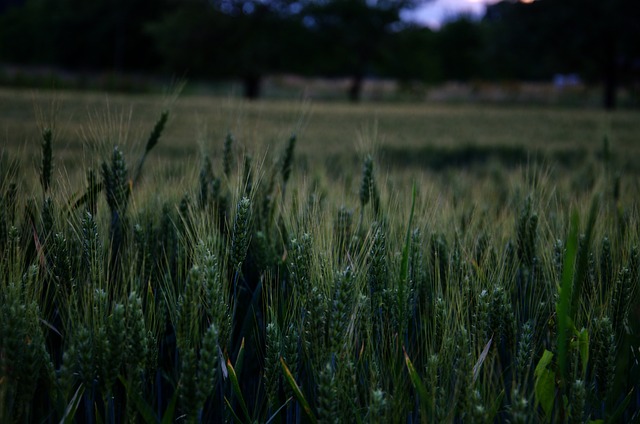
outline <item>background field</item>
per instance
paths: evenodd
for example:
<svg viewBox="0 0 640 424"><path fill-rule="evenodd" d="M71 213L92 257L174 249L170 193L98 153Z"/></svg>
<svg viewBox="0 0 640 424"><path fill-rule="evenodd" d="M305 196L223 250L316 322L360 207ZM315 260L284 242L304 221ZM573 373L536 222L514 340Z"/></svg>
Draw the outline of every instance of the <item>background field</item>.
<svg viewBox="0 0 640 424"><path fill-rule="evenodd" d="M358 159L364 150L377 149L382 167L409 168L416 172L462 166L485 165L493 159L510 167L538 160L552 168L566 165L585 166L602 151L605 137L609 140L612 150L619 153L618 169L635 176L640 168L636 159L640 156L640 113L633 111L604 112L596 110L480 104L470 105L439 103L373 103L354 105L338 102L274 101L244 102L232 97L126 95L77 92L20 91L3 89L0 93L0 137L5 153L20 158L22 167L30 167L39 154L40 128L56 121L56 160L69 171L76 169L80 160L95 160L93 151L101 146L117 144L132 152L139 151L160 112L169 106L171 117L162 141L149 162L166 164L165 170L195 162L199 152L218 153L227 131L233 132L243 149L259 157L287 138L290 132L299 132L298 152L304 163L325 164L338 173L335 163Z"/></svg>

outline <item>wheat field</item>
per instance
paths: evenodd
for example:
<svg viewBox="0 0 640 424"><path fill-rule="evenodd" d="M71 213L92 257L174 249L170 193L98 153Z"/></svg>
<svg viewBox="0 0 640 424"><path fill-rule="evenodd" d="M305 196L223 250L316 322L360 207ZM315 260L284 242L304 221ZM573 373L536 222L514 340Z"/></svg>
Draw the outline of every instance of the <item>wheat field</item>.
<svg viewBox="0 0 640 424"><path fill-rule="evenodd" d="M126 422L368 422L481 422L632 422L640 418L639 319L640 252L638 138L640 125L637 113L478 104L367 103L268 101L246 103L236 99L170 94L163 96L0 90L0 352L0 422Z"/></svg>

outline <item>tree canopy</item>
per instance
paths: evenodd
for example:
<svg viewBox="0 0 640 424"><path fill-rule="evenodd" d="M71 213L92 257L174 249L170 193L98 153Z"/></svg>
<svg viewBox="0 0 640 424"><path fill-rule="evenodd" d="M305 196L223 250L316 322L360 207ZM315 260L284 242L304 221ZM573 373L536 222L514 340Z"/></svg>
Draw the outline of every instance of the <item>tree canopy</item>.
<svg viewBox="0 0 640 424"><path fill-rule="evenodd" d="M154 72L163 70L175 74L208 79L238 78L243 81L245 97L254 98L260 96L261 80L267 75L287 73L310 76L348 77L352 81L348 95L353 100L359 99L364 78L379 77L435 83L448 80L468 81L472 79L550 81L556 73L575 73L588 83L596 83L603 87L603 105L608 108L615 107L617 88L622 84L628 87L639 84L640 66L640 3L636 0L537 0L531 3L507 0L489 6L483 20L461 17L445 23L437 31L402 20L403 13L431 0L95 0L4 0L0 5L0 63L49 64L71 69L124 71L139 70Z"/></svg>
<svg viewBox="0 0 640 424"><path fill-rule="evenodd" d="M532 3L509 2L505 1L489 7L485 20L491 34L488 44L492 54L486 56L503 67L501 71L508 75L538 78L547 77L554 73L576 73L589 82L599 82L603 88L603 106L609 109L615 107L617 89L620 83L629 84L637 80L640 68L640 2L633 0L538 0Z"/></svg>

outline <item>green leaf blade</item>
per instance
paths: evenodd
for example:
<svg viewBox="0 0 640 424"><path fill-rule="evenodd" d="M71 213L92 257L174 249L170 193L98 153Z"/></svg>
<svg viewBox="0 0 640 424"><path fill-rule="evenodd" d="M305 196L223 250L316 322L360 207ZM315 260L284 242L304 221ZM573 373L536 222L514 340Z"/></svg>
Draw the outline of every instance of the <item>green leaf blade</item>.
<svg viewBox="0 0 640 424"><path fill-rule="evenodd" d="M294 395L313 424L317 424L317 419L313 413L309 404L285 362L284 358L280 357L281 366L283 371L284 376L287 381L292 389Z"/></svg>

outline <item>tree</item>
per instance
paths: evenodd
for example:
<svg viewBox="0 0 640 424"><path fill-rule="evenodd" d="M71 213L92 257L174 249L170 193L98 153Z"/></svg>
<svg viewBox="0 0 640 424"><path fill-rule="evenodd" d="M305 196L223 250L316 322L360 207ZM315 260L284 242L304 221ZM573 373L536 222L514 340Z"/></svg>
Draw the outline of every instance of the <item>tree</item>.
<svg viewBox="0 0 640 424"><path fill-rule="evenodd" d="M142 23L154 19L163 6L165 1L143 0L25 0L24 2L6 10L0 18L0 59L24 64L51 64L77 69L111 69L117 71L136 69L150 69L158 59L152 55L152 40L140 30Z"/></svg>
<svg viewBox="0 0 640 424"><path fill-rule="evenodd" d="M640 3L636 0L554 0L556 1L544 0L543 4L548 12L555 16L554 26L568 43L559 45L570 47L557 49L559 59L569 60L578 65L587 78L600 79L604 89L603 104L606 109L614 109L617 103L617 89L621 81L620 78L625 69L634 61L640 60L640 50L637 43L640 38Z"/></svg>
<svg viewBox="0 0 640 424"><path fill-rule="evenodd" d="M578 72L588 81L599 81L603 87L603 106L607 109L615 108L617 101L616 95L619 84L633 77L633 66L640 58L640 47L637 41L640 37L640 3L636 0L539 0L532 3L504 2L490 8L487 16L494 27L500 29L494 35L493 39L498 41L507 39L516 40L516 45L506 46L502 51L513 50L536 60L538 69L544 69L540 74L547 72Z"/></svg>
<svg viewBox="0 0 640 424"><path fill-rule="evenodd" d="M322 73L330 75L349 75L352 79L349 95L350 100L358 101L361 95L364 77L382 66L388 48L393 45L392 41L393 35L402 30L404 25L400 17L401 12L415 7L425 1L413 0L318 0L305 2L302 12L304 21L317 40L322 59L317 68Z"/></svg>
<svg viewBox="0 0 640 424"><path fill-rule="evenodd" d="M173 73L204 78L239 78L243 81L245 97L256 98L260 95L262 79L265 75L286 72L309 75L350 76L352 80L349 96L353 101L360 98L364 77L371 75L427 80L438 79L439 65L433 53L436 37L431 30L410 25L401 19L401 13L429 0L94 0L10 0L18 3L0 15L0 60L21 64L51 64L78 70L154 70L161 65Z"/></svg>
<svg viewBox="0 0 640 424"><path fill-rule="evenodd" d="M443 77L442 64L438 48L438 33L429 28L415 25L410 25L391 35L389 47L380 50L381 62L378 67L382 75L394 78L403 83L408 83L412 81L417 81L433 83L441 81Z"/></svg>
<svg viewBox="0 0 640 424"><path fill-rule="evenodd" d="M294 72L302 74L349 75L353 80L349 97L356 101L360 96L364 78L367 73L394 69L385 65L396 36L403 27L399 12L416 6L424 0L274 0L270 1L250 0L195 0L167 13L163 18L148 27L166 64L173 69L188 69L191 74L224 77L238 76L243 80L245 97L254 98L259 96L261 79L265 74L277 72Z"/></svg>
<svg viewBox="0 0 640 424"><path fill-rule="evenodd" d="M440 57L443 74L449 79L461 81L466 81L472 78L481 76L483 73L483 49L484 45L481 30L478 24L465 17L462 17L443 26L437 34L437 50Z"/></svg>
<svg viewBox="0 0 640 424"><path fill-rule="evenodd" d="M487 7L483 20L480 24L485 42L483 56L486 63L491 65L486 67L486 77L491 79L510 80L549 80L553 74L559 72L557 65L547 52L549 48L545 33L545 26L540 24L545 19L543 10L539 7L539 3L534 4L516 3L508 1L504 1Z"/></svg>
<svg viewBox="0 0 640 424"><path fill-rule="evenodd" d="M296 68L297 52L304 51L299 44L306 34L296 15L300 9L293 0L273 0L268 2L255 0L197 0L182 3L173 10L168 11L161 19L147 26L149 32L156 41L157 50L164 60L166 66L174 71L187 72L191 75L211 77L239 77L243 80L245 98L253 99L260 97L261 81L265 74Z"/></svg>

